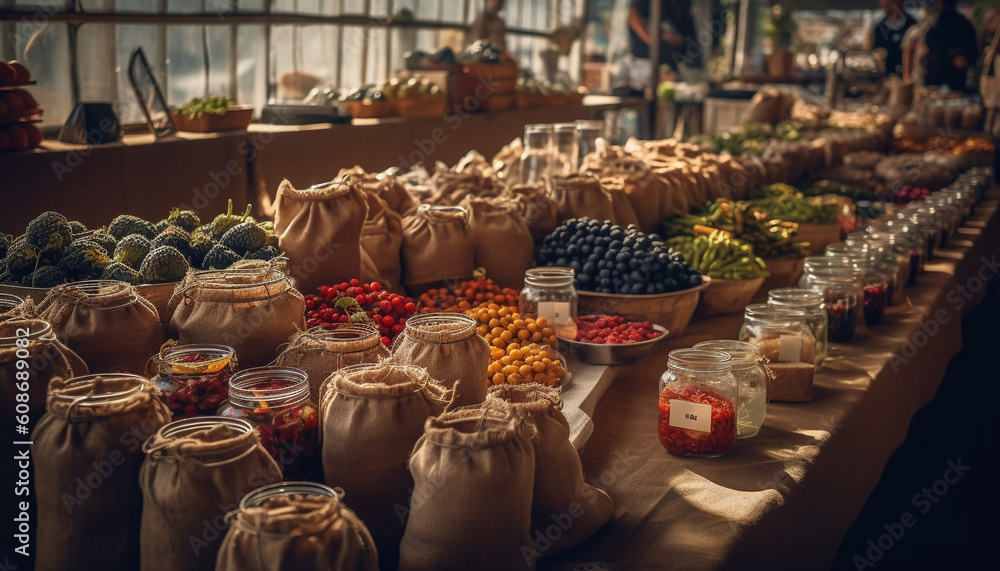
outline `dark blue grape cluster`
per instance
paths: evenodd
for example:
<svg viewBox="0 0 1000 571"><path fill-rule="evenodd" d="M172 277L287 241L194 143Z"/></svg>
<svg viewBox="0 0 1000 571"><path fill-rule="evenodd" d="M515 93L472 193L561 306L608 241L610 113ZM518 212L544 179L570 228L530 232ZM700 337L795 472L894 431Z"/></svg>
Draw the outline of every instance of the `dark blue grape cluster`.
<svg viewBox="0 0 1000 571"><path fill-rule="evenodd" d="M688 266L680 255L672 252L657 234L643 234L636 225L625 227L589 218L569 219L546 237L538 254L538 261L540 266L568 266L576 271L576 288L583 291L631 295L668 293L691 288L702 284L702 274Z"/></svg>

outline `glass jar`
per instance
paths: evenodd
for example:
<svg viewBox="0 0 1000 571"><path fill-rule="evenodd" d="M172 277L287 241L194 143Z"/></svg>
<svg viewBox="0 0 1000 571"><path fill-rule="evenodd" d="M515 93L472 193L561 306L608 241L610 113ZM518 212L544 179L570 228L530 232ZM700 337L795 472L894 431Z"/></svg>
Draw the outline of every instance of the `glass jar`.
<svg viewBox="0 0 1000 571"><path fill-rule="evenodd" d="M817 273L824 272L834 269L841 269L850 267L849 262L845 260L843 256L825 256L809 256L804 259L803 269L803 273L799 280L798 287L806 289L812 289L814 278Z"/></svg>
<svg viewBox="0 0 1000 571"><path fill-rule="evenodd" d="M224 345L201 344L166 346L154 360L156 369L152 378L161 391L161 398L171 411L175 420L202 415L215 415L217 410L228 398L229 380L238 367L234 349Z"/></svg>
<svg viewBox="0 0 1000 571"><path fill-rule="evenodd" d="M737 399L737 382L732 372L732 358L724 352L700 349L675 349L668 354L667 370L660 378L658 433L661 443L668 452L682 456L707 458L721 456L730 450L736 438L735 403Z"/></svg>
<svg viewBox="0 0 1000 571"><path fill-rule="evenodd" d="M8 312L14 309L22 304L24 300L18 296L7 293L0 293L0 314Z"/></svg>
<svg viewBox="0 0 1000 571"><path fill-rule="evenodd" d="M597 140L603 136L605 126L603 120L578 120L575 122L578 154L578 165L583 165L585 157L597 150Z"/></svg>
<svg viewBox="0 0 1000 571"><path fill-rule="evenodd" d="M578 309L578 295L575 289L575 270L567 267L543 267L529 269L525 275L524 286L520 293L518 311L522 318L545 318L559 337L576 340L577 330L576 320Z"/></svg>
<svg viewBox="0 0 1000 571"><path fill-rule="evenodd" d="M262 444L279 465L285 478L292 479L316 479L319 475L319 435L317 407L310 399L308 379L306 373L299 369L280 367L258 367L237 372L230 380L228 401L219 409L219 416L244 419L250 422L257 428Z"/></svg>
<svg viewBox="0 0 1000 571"><path fill-rule="evenodd" d="M902 290L905 286L910 276L911 264L909 247L902 243L897 242L892 235L881 233L867 233L848 236L848 243L856 245L867 253L869 261L876 263L882 270L889 274L890 279L888 305L895 305L903 302Z"/></svg>
<svg viewBox="0 0 1000 571"><path fill-rule="evenodd" d="M270 484L260 487L245 495L239 503L239 509L244 510L251 507L257 507L263 504L268 498L283 496L321 496L342 499L343 493L323 484L305 481L289 481Z"/></svg>
<svg viewBox="0 0 1000 571"><path fill-rule="evenodd" d="M780 288L768 291L768 305L780 308L801 310L805 313L806 322L813 334L816 344L816 353L815 364L818 369L828 356L828 316L826 311L823 307L823 297L821 293L813 290L798 288Z"/></svg>
<svg viewBox="0 0 1000 571"><path fill-rule="evenodd" d="M890 294L890 285L888 273L876 264L866 260L854 264L856 274L862 282L863 292L863 310L865 323L868 327L880 324L884 317Z"/></svg>
<svg viewBox="0 0 1000 571"><path fill-rule="evenodd" d="M814 365L816 361L816 339L807 323L806 311L791 308L777 307L767 304L752 304L745 308L744 319L739 335L739 340L754 344L758 348L760 355L772 362L794 363L799 362Z"/></svg>
<svg viewBox="0 0 1000 571"><path fill-rule="evenodd" d="M737 439L757 436L766 416L768 375L761 362L759 350L754 344L733 340L712 340L698 343L692 348L721 351L731 356L732 362L731 371L737 382Z"/></svg>
<svg viewBox="0 0 1000 571"><path fill-rule="evenodd" d="M303 370L308 376L310 388L310 396L313 401L319 403L321 396L320 392L323 384L333 372L348 366L365 363L373 363L390 356L389 348L382 342L378 329L373 325L362 323L341 325L331 330L321 327L315 327L293 335L288 345L278 357L274 364L283 367L290 367Z"/></svg>
<svg viewBox="0 0 1000 571"><path fill-rule="evenodd" d="M548 186L552 173L552 169L554 149L554 126L550 124L530 124L525 126L523 141L523 149L521 157L521 183Z"/></svg>
<svg viewBox="0 0 1000 571"><path fill-rule="evenodd" d="M575 123L571 122L569 123L558 123L554 125L553 145L554 149L554 153L552 175L569 175L577 172L579 165L577 135Z"/></svg>
<svg viewBox="0 0 1000 571"><path fill-rule="evenodd" d="M930 261L934 259L934 251L940 242L940 234L941 230L933 216L929 214L909 211L899 213L904 219L913 224L917 231L924 236L924 242L926 250L925 260Z"/></svg>
<svg viewBox="0 0 1000 571"><path fill-rule="evenodd" d="M828 339L830 343L849 343L853 337L857 322L857 309L860 296L857 281L852 271L835 271L816 275L810 287L823 295L823 306L827 313L828 319Z"/></svg>

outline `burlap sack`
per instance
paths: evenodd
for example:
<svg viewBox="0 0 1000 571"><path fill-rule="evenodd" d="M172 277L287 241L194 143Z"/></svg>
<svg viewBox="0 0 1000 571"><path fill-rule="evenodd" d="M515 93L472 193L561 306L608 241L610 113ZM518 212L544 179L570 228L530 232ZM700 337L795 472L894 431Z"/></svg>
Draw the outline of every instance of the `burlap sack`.
<svg viewBox="0 0 1000 571"><path fill-rule="evenodd" d="M598 179L592 175L586 174L576 174L574 175L560 175L553 177L553 193L557 208L559 219L563 221L573 218L582 218L587 217L602 221L609 221L616 224L614 203L611 194L603 187Z"/></svg>
<svg viewBox="0 0 1000 571"><path fill-rule="evenodd" d="M227 270L190 272L177 287L170 303L172 314L167 333L181 344L206 343L223 344L234 348L242 368L263 366L274 360L278 353L278 347L287 341L292 334L305 328L304 317L305 307L303 295L293 288L286 275L278 270L265 268L260 270Z"/></svg>
<svg viewBox="0 0 1000 571"><path fill-rule="evenodd" d="M521 181L521 156L523 152L523 145L521 137L516 137L512 142L502 148L494 157L492 163L492 167L498 178L509 185L517 183Z"/></svg>
<svg viewBox="0 0 1000 571"><path fill-rule="evenodd" d="M35 471L35 492L38 503L36 565L38 571L70 570L140 569L140 526L142 495L138 479L143 459L142 442L170 420L170 411L161 401L155 384L142 377L118 374L105 376L90 375L67 380L53 379L49 387L47 410L32 434L32 453Z"/></svg>
<svg viewBox="0 0 1000 571"><path fill-rule="evenodd" d="M341 488L346 492L350 506L367 525L375 541L384 569L395 569L413 482L406 464L414 445L423 433L424 422L429 418L441 414L450 403L453 394L419 367L388 363L352 367L335 372L325 385L321 404L323 468L327 484Z"/></svg>
<svg viewBox="0 0 1000 571"><path fill-rule="evenodd" d="M138 478L142 491L141 546L141 568L145 571L211 571L215 569L217 554L227 530L227 513L236 509L241 498L247 493L263 485L281 481L281 470L261 444L257 433L249 422L237 419L214 417L195 417L174 422L159 430L144 443L143 448L147 455Z"/></svg>
<svg viewBox="0 0 1000 571"><path fill-rule="evenodd" d="M364 523L336 497L292 494L267 498L257 506L242 508L232 516L229 529L219 551L216 566L216 571L299 571L313 569L327 571L379 571L379 559L374 543Z"/></svg>
<svg viewBox="0 0 1000 571"><path fill-rule="evenodd" d="M520 184L509 187L508 194L514 198L520 206L520 212L535 242L540 242L559 225L559 218L556 205L551 194L542 185L534 185Z"/></svg>
<svg viewBox="0 0 1000 571"><path fill-rule="evenodd" d="M546 557L560 553L581 543L612 519L614 510L611 499L605 492L590 485L585 481L581 461L569 439L570 431L568 422L561 411L562 405L558 389L531 384L527 385L498 385L489 388L484 407L512 413L517 416L532 419L537 431L531 441L536 458L532 510L532 537L536 539L535 548L539 557ZM554 541L547 536L547 528L553 525L565 528Z"/></svg>
<svg viewBox="0 0 1000 571"><path fill-rule="evenodd" d="M626 193L623 179L615 177L600 179L601 185L611 196L615 222L619 225L627 227L631 225L638 225L639 220L633 207Z"/></svg>
<svg viewBox="0 0 1000 571"><path fill-rule="evenodd" d="M378 281L388 291L399 291L402 277L401 254L403 233L402 228L402 218L395 212L389 209L383 200L376 195L368 193L368 218L363 225L360 241L361 250L370 257L378 276L369 276L362 272L361 279L364 282Z"/></svg>
<svg viewBox="0 0 1000 571"><path fill-rule="evenodd" d="M449 279L462 279L470 277L474 269L473 255L474 251L469 226L468 212L462 207L434 207L426 204L420 206L415 215L403 219L403 241L402 245L403 283L412 292L425 291L428 284Z"/></svg>
<svg viewBox="0 0 1000 571"><path fill-rule="evenodd" d="M534 265L534 241L520 213L520 205L515 201L505 198L480 198L469 196L461 204L470 214L470 229L474 250L474 265L486 269L486 275L502 287L518 288L523 284L524 273Z"/></svg>
<svg viewBox="0 0 1000 571"><path fill-rule="evenodd" d="M446 413L426 421L424 434L414 447L409 466L415 482L406 529L400 548L400 571L488 569L509 570L535 568L534 550L530 534L532 493L536 458L523 421L515 416L488 409L474 410L465 409Z"/></svg>
<svg viewBox="0 0 1000 571"><path fill-rule="evenodd" d="M322 327L315 327L292 335L286 347L277 358L275 365L281 367L291 367L300 369L307 374L310 387L310 401L320 403L320 387L332 373L342 368L367 363L375 363L390 356L389 349L382 343L378 330L373 326L366 324L346 324L333 330L328 330Z"/></svg>
<svg viewBox="0 0 1000 571"><path fill-rule="evenodd" d="M393 343L392 355L396 363L424 367L430 376L455 391L453 407L481 404L485 398L487 373L490 357L489 345L476 331L477 323L475 319L465 314L450 314L439 313L414 316L407 321L404 330Z"/></svg>
<svg viewBox="0 0 1000 571"><path fill-rule="evenodd" d="M622 212L622 207L616 205L616 217L633 216L644 232L653 233L661 220L659 215L661 199L665 193L662 180L655 176L649 166L642 158L642 154L630 154L624 148L611 146L599 141L597 151L587 156L580 170L598 177L606 188L619 188L623 190L631 208ZM628 225L619 220L617 224ZM613 183L610 179L616 179Z"/></svg>
<svg viewBox="0 0 1000 571"><path fill-rule="evenodd" d="M359 186L367 194L379 197L392 211L401 216L406 216L415 211L419 204L396 178L387 172L378 174L365 172L359 165L353 168L341 170L337 179L347 178Z"/></svg>
<svg viewBox="0 0 1000 571"><path fill-rule="evenodd" d="M367 203L361 187L347 179L340 179L324 187L298 190L286 178L278 187L275 205L275 230L279 237L279 245L289 260L290 274L296 281L299 291L312 292L321 286L355 279L360 275L361 261L360 239L363 226L367 216Z"/></svg>
<svg viewBox="0 0 1000 571"><path fill-rule="evenodd" d="M654 164L654 173L663 183L664 195L661 196L659 214L661 219L687 214L695 203L693 197L688 195L688 186L680 171L672 164L665 163L661 160Z"/></svg>
<svg viewBox="0 0 1000 571"><path fill-rule="evenodd" d="M159 316L154 306L126 282L92 281L64 284L53 288L39 306L39 316L50 323L57 337L85 361L89 371L98 373L113 372L142 373L150 357L157 353L164 340L164 334Z"/></svg>
<svg viewBox="0 0 1000 571"><path fill-rule="evenodd" d="M466 196L493 197L501 195L505 189L504 185L497 180L491 171L479 171L475 169L470 169L459 171L443 168L439 165L431 179L433 191L428 199L429 203L441 206L454 206L460 204Z"/></svg>

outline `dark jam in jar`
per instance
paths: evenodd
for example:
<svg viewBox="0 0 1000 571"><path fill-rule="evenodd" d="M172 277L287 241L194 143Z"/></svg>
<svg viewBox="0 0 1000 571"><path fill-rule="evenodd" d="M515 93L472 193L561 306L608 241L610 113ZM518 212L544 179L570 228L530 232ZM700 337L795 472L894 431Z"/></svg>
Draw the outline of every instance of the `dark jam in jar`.
<svg viewBox="0 0 1000 571"><path fill-rule="evenodd" d="M833 301L824 304L828 314L828 329L829 341L832 343L848 343L852 340L856 324L856 311L845 302L841 301Z"/></svg>
<svg viewBox="0 0 1000 571"><path fill-rule="evenodd" d="M865 287L864 292L864 313L866 325L870 326L879 325L884 317L888 298L888 291L886 287L881 285L870 285Z"/></svg>
<svg viewBox="0 0 1000 571"><path fill-rule="evenodd" d="M664 388L659 400L659 416L658 433L661 443L668 452L684 456L711 457L726 453L732 446L736 437L734 405L731 400L726 399L711 391L692 386L686 386L675 392L669 388ZM711 432L704 432L691 430L670 425L671 400L680 400L700 404L711 405Z"/></svg>
<svg viewBox="0 0 1000 571"><path fill-rule="evenodd" d="M919 251L914 250L910 252L910 270L906 285L906 287L911 287L915 285L917 281L917 278L921 271L922 258Z"/></svg>
<svg viewBox="0 0 1000 571"><path fill-rule="evenodd" d="M227 401L230 377L236 372L237 364L234 350L230 347L218 345L181 345L165 349L157 359L158 371L153 379L161 391L160 398L170 409L175 420L196 416L204 416L215 415L218 407Z"/></svg>

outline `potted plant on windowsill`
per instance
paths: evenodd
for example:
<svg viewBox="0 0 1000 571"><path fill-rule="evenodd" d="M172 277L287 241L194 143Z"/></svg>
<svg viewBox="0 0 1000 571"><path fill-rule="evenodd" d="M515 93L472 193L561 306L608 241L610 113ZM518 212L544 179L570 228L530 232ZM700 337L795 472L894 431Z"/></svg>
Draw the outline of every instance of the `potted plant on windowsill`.
<svg viewBox="0 0 1000 571"><path fill-rule="evenodd" d="M231 98L222 96L195 97L184 105L172 109L172 118L177 129L181 131L200 132L204 133L246 129L252 120L253 105L235 105Z"/></svg>
<svg viewBox="0 0 1000 571"><path fill-rule="evenodd" d="M794 55L790 49L792 44L795 31L795 23L790 12L786 10L779 4L774 4L765 17L763 28L763 36L771 43L771 52L767 59L768 74L773 77L787 77L791 76L794 60Z"/></svg>

